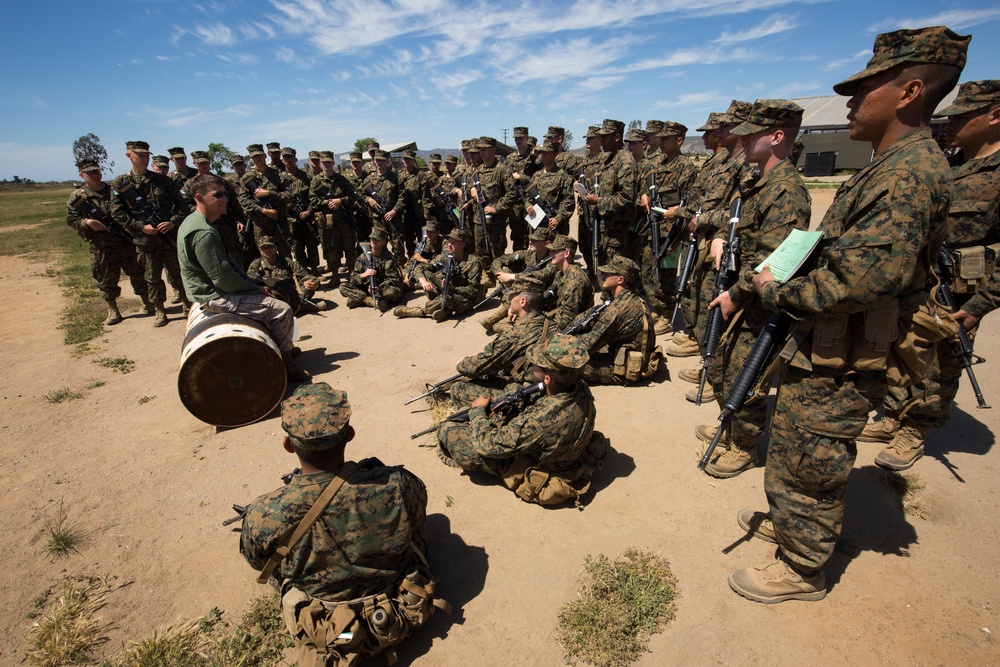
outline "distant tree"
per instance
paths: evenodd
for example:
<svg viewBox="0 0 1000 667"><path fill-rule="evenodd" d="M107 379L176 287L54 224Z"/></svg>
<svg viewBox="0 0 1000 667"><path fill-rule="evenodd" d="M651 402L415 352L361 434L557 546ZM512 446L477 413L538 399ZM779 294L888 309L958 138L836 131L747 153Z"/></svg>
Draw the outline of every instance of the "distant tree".
<svg viewBox="0 0 1000 667"><path fill-rule="evenodd" d="M564 133L563 150L569 150L573 139L573 135L571 131L567 130Z"/></svg>
<svg viewBox="0 0 1000 667"><path fill-rule="evenodd" d="M223 143L209 143L207 151L210 161L210 168L213 173L223 173L230 164L229 160L231 156L235 155L235 152L230 149Z"/></svg>
<svg viewBox="0 0 1000 667"><path fill-rule="evenodd" d="M79 162L85 159L95 160L101 168L103 170L114 166L114 162L109 160L107 151L100 142L100 138L92 133L88 133L74 141L72 148L75 162Z"/></svg>
<svg viewBox="0 0 1000 667"><path fill-rule="evenodd" d="M626 135L633 130L637 129L642 130L643 122L639 119L635 119L630 122L626 130Z"/></svg>
<svg viewBox="0 0 1000 667"><path fill-rule="evenodd" d="M366 137L357 139L354 144L354 151L363 153L367 151L370 145L379 141L373 137Z"/></svg>

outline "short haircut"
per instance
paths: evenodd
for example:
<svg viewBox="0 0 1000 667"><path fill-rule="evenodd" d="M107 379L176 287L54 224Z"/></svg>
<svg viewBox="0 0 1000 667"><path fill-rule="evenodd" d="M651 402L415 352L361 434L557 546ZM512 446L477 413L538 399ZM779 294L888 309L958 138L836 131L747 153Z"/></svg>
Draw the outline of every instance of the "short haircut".
<svg viewBox="0 0 1000 667"><path fill-rule="evenodd" d="M295 452L302 462L319 469L324 470L328 469L339 461L347 441L345 436L339 444L318 451L302 449L295 445L294 438L292 442ZM344 433L346 436L346 427Z"/></svg>
<svg viewBox="0 0 1000 667"><path fill-rule="evenodd" d="M542 304L542 294L532 291L524 291L517 296L525 298L525 308L530 311L535 311L539 310Z"/></svg>
<svg viewBox="0 0 1000 667"><path fill-rule="evenodd" d="M925 118L929 121L934 111L947 94L957 86L963 68L953 65L934 63L904 63L901 67L895 81L900 82L913 79L920 79L924 84L924 93L925 105L922 111Z"/></svg>
<svg viewBox="0 0 1000 667"><path fill-rule="evenodd" d="M189 188L189 192L192 198L197 194L205 194L211 190L218 187L226 187L222 178L213 174L203 174L197 176L193 179Z"/></svg>

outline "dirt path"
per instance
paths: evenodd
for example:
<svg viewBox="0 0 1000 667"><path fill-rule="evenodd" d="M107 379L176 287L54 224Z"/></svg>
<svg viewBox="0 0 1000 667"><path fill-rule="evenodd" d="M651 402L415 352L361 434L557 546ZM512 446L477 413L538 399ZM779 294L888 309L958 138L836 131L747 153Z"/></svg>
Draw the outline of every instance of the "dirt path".
<svg viewBox="0 0 1000 667"><path fill-rule="evenodd" d="M479 350L488 340L474 318L440 324L345 308L338 292L325 295L341 304L325 317L303 317L302 364L321 379L350 392L358 435L348 455L405 464L428 484L431 561L456 612L439 616L401 651L401 665L560 665L563 653L552 638L560 606L574 597L584 556L636 547L659 552L670 560L681 589L676 619L653 643L640 665L749 664L998 664L1000 655L994 639L1000 585L990 564L1000 549L996 514L998 457L992 448L998 411L978 411L966 385L950 425L929 437L928 454L913 470L925 482L929 521L905 515L872 461L878 446L861 444L849 491L844 533L828 573L830 593L823 603L752 604L730 592L725 580L731 570L768 561L774 548L760 541L740 544L728 554L722 550L742 536L734 517L743 506L764 507L761 469L726 482L697 473L694 426L716 419L714 407L696 408L682 398L690 385L661 375L649 387L596 389L599 428L610 437L613 449L583 509L548 510L522 503L494 482L458 474L407 436L429 424L427 414L401 405L427 382L450 376L459 357ZM295 462L281 450L277 415L248 427L220 432L195 420L181 406L174 386L184 326L175 307L169 327L153 329L149 317L130 316L98 341L101 353L75 359L57 327L62 296L40 266L5 257L0 276L8 316L0 322L0 363L6 369L0 406L0 529L9 547L0 578L0 664L22 664L33 599L63 573L111 574L132 584L112 595L104 613L114 624L107 652L184 617L197 617L217 606L234 618L261 589L237 550L237 535L221 525L231 508L275 487ZM46 523L60 504L91 536L78 554L52 563L42 552ZM135 371L124 376L91 363L104 355L135 360ZM42 395L65 386L87 394L80 400L49 405ZM1000 382L987 365L978 372L984 393L1000 403ZM977 341L978 352L995 360L1000 345L990 327ZM670 373L697 365L694 359L670 360ZM833 192L813 191L815 206L825 209ZM106 385L86 390L92 379Z"/></svg>

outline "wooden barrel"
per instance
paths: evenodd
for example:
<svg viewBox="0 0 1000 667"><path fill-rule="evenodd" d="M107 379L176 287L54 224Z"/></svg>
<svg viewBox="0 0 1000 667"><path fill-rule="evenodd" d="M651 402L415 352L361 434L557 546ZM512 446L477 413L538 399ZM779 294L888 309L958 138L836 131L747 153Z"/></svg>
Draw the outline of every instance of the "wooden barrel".
<svg viewBox="0 0 1000 667"><path fill-rule="evenodd" d="M178 379L178 390L182 404L199 420L216 426L235 427L258 421L271 412L280 402L286 389L287 377L280 351L263 324L237 315L211 313L203 310L200 304L194 304L189 315L182 351Z"/></svg>

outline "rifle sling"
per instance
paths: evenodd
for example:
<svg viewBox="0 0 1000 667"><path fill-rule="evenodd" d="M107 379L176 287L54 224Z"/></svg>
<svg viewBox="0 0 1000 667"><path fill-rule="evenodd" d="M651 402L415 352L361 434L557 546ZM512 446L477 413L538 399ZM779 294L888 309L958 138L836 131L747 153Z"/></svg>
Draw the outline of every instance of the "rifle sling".
<svg viewBox="0 0 1000 667"><path fill-rule="evenodd" d="M347 462L341 468L317 499L309 511L300 521L296 527L270 557L257 579L257 583L267 583L272 573L284 558L289 554L292 547L297 544L317 520L349 477L354 473L358 466L353 462Z"/></svg>

